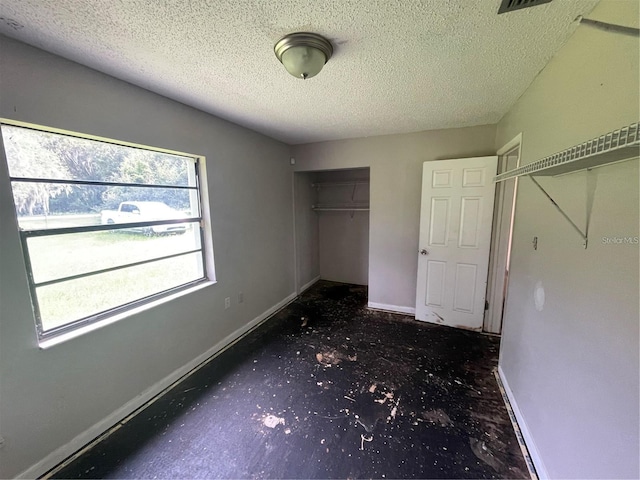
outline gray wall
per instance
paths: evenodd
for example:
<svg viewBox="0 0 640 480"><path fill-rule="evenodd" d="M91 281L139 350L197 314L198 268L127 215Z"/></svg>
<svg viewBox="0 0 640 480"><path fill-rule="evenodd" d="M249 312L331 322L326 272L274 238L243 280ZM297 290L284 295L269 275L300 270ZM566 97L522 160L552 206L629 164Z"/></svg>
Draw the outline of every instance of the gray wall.
<svg viewBox="0 0 640 480"><path fill-rule="evenodd" d="M5 162L0 160L0 435L6 440L0 451L0 478L18 475L143 393L294 292L292 184L289 146L26 45L0 37L0 116L85 133L206 156L217 279L219 283L43 351L38 348ZM229 295L233 306L224 311L224 300ZM244 292L244 303L237 304L237 292Z"/></svg>
<svg viewBox="0 0 640 480"><path fill-rule="evenodd" d="M371 208L369 218L369 303L412 312L415 306L422 162L435 160L490 155L495 154L495 126L479 126L466 128L428 131L410 134L384 136L301 145L293 147L297 171L327 170L345 168L370 167L370 200Z"/></svg>
<svg viewBox="0 0 640 480"><path fill-rule="evenodd" d="M519 181L509 287L504 320L500 366L516 402L542 474L555 478L638 478L639 374L639 244L605 244L602 237L637 237L639 233L639 173L637 160L556 178L544 178L539 181L582 228L586 223L590 191L595 186L589 229L590 243L585 251L580 238L527 177ZM522 131L522 165L639 120L638 39L581 26L498 125L496 149ZM638 1L602 1L589 17L602 21L638 27ZM539 281L546 292L543 310L535 308L534 291ZM538 251L532 250L532 237L538 236Z"/></svg>
<svg viewBox="0 0 640 480"><path fill-rule="evenodd" d="M319 252L320 278L333 281L363 285L368 285L369 241L369 212L365 211L352 212L342 211L323 211L317 213L319 220ZM349 185L320 188L317 192L317 203L332 205L348 204L352 201L361 204L369 204L369 185L357 185L356 189ZM337 171L319 172L316 176L316 182L347 182L353 180L369 180L369 169L350 169Z"/></svg>

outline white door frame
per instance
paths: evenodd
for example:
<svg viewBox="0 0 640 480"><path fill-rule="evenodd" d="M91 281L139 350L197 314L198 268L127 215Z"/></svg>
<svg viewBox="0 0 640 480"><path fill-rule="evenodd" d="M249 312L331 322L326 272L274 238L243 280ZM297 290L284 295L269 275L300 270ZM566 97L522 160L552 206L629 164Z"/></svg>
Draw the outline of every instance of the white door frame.
<svg viewBox="0 0 640 480"><path fill-rule="evenodd" d="M513 195L506 195L506 182L501 182L496 185L496 194L494 206L493 229L489 262L489 276L487 286L487 296L488 308L485 313L483 325L483 331L500 335L502 327L503 307L505 302L508 279L504 272L508 273L518 184L518 179L514 178ZM497 151L499 157L498 166L498 173L502 173L506 168L508 155L517 152L516 168L520 166L522 146L522 132ZM507 223L503 221L506 212L510 212Z"/></svg>

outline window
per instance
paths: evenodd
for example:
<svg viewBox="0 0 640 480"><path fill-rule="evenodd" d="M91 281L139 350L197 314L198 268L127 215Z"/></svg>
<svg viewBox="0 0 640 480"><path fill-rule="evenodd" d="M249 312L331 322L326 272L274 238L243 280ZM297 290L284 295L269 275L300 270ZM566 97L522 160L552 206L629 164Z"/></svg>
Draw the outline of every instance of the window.
<svg viewBox="0 0 640 480"><path fill-rule="evenodd" d="M206 280L205 258L198 157L92 139L74 134L60 134L36 127L17 126L4 121L0 124L39 339L44 339L79 327Z"/></svg>

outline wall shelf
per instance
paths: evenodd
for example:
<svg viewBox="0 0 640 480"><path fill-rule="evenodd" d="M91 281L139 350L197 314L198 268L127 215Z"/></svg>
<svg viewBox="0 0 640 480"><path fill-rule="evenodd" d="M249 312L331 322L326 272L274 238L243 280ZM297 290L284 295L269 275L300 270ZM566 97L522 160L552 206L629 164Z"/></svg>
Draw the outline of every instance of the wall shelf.
<svg viewBox="0 0 640 480"><path fill-rule="evenodd" d="M584 231L574 222L534 177L539 176L559 176L636 158L640 155L640 122L637 122L567 149L526 165L500 174L493 178L495 183L527 175L578 234L582 239L585 250L588 245L589 215L588 215L586 227Z"/></svg>
<svg viewBox="0 0 640 480"><path fill-rule="evenodd" d="M574 146L524 166L499 174L494 178L494 182L500 182L508 179L527 175L536 176L556 176L593 168L638 157L640 150L640 123L635 123Z"/></svg>

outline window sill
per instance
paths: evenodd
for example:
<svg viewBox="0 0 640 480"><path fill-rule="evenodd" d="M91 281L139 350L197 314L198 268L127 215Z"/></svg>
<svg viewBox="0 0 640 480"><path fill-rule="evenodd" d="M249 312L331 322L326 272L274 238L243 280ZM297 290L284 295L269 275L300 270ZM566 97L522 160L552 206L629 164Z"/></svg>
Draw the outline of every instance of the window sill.
<svg viewBox="0 0 640 480"><path fill-rule="evenodd" d="M191 287L165 296L156 300L136 306L103 319L83 326L71 331L63 333L54 337L44 339L39 341L38 345L41 350L45 350L106 326L124 319L151 309L180 297L190 294L216 284L216 281L208 280L203 281Z"/></svg>

